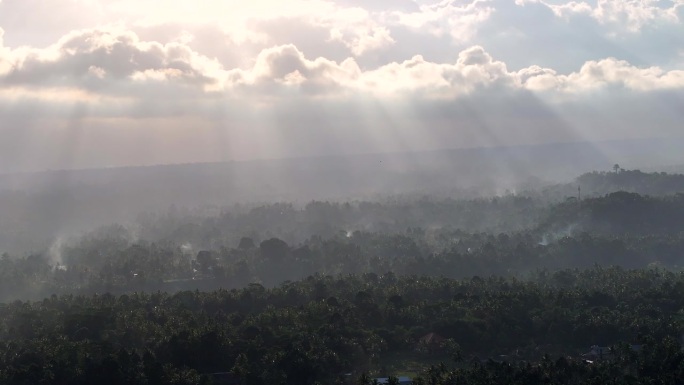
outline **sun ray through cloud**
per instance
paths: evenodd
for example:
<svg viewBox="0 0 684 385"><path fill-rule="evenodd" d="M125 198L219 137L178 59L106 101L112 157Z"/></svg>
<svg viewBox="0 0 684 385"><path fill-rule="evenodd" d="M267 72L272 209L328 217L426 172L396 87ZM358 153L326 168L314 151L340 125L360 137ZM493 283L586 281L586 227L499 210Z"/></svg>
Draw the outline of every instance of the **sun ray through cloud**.
<svg viewBox="0 0 684 385"><path fill-rule="evenodd" d="M511 3L476 0L366 6L353 2L311 1L289 5L264 0L238 6L233 1L218 1L211 7L173 1L155 13L156 2L100 1L65 0L59 11L64 18L50 21L50 2L31 14L28 3L9 0L0 3L0 96L3 124L0 130L6 142L24 143L16 126L24 127L24 138L68 126L70 105L82 105L84 132L119 138L119 144L145 141L159 131L153 124L174 122L152 152L117 156L105 140L87 139L87 156L63 157L70 149L49 148L40 158L6 154L5 170L127 165L137 163L175 162L283 157L339 152L430 149L453 143L460 147L565 141L587 132L586 139L647 135L675 135L684 80L681 56L674 48L684 35L681 3L638 1L625 5L614 1L574 2L528 0ZM658 109L657 124L645 131L636 111L646 115L646 104ZM178 151L183 140L207 147L206 151ZM542 127L555 119L549 111L558 111L566 123L552 128ZM6 16L13 12L28 21L20 26ZM122 130L111 123L118 119L137 127ZM538 27L524 20L527 13L541 22ZM77 10L88 11L82 20L72 17ZM592 109L599 101L608 103L600 112ZM40 31L30 26L44 23L48 28ZM369 138L360 149L356 137ZM612 129L599 129L598 119ZM626 103L623 107L610 101L619 99ZM520 132L502 127L526 127ZM515 113L513 106L527 113Z"/></svg>

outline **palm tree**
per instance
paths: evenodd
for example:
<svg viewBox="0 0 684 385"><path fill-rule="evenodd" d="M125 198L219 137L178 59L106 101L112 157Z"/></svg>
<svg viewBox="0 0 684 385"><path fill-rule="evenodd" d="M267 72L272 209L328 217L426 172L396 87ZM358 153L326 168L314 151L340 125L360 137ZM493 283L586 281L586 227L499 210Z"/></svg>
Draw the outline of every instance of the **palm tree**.
<svg viewBox="0 0 684 385"><path fill-rule="evenodd" d="M371 379L367 373L365 372L363 372L358 379L357 382L358 385L367 385L371 384Z"/></svg>

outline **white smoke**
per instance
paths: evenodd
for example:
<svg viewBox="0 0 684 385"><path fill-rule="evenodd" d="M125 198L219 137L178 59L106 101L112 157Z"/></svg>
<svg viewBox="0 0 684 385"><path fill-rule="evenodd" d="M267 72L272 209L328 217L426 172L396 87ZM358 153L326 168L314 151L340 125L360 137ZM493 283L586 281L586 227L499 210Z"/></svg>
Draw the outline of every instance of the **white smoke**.
<svg viewBox="0 0 684 385"><path fill-rule="evenodd" d="M542 237L541 241L537 244L542 246L546 246L562 238L569 237L573 235L578 224L571 224L560 230L552 232L545 233Z"/></svg>
<svg viewBox="0 0 684 385"><path fill-rule="evenodd" d="M180 246L181 250L184 254L192 254L193 250L193 247L191 243L189 242L185 242Z"/></svg>
<svg viewBox="0 0 684 385"><path fill-rule="evenodd" d="M51 245L48 250L48 255L52 263L57 267L63 266L63 254L64 238L61 236L57 236Z"/></svg>

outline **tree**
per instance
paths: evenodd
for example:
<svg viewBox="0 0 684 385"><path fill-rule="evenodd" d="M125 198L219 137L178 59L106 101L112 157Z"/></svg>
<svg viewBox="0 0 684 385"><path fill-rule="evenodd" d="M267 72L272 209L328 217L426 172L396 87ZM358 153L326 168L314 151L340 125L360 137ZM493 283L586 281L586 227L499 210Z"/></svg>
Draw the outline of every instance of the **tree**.
<svg viewBox="0 0 684 385"><path fill-rule="evenodd" d="M238 247L240 249L250 249L255 248L255 244L253 239L248 237L242 237L239 242Z"/></svg>
<svg viewBox="0 0 684 385"><path fill-rule="evenodd" d="M280 261L284 260L286 256L289 252L289 247L286 242L280 239L276 238L272 238L261 242L259 248L260 248L261 256L265 259L271 261Z"/></svg>
<svg viewBox="0 0 684 385"><path fill-rule="evenodd" d="M358 385L370 385L371 383L371 379L367 373L365 372L363 372L357 380L356 383Z"/></svg>
<svg viewBox="0 0 684 385"><path fill-rule="evenodd" d="M208 273L209 269L214 267L216 261L211 252L206 250L201 250L203 251L199 251L196 257L196 260L202 273Z"/></svg>

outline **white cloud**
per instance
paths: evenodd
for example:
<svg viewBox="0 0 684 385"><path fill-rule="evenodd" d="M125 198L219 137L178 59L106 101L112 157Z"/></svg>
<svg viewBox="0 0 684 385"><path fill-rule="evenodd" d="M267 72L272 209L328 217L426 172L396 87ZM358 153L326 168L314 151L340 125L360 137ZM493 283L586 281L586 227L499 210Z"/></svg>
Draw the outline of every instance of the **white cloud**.
<svg viewBox="0 0 684 385"><path fill-rule="evenodd" d="M0 27L0 76L6 74L11 68L11 64L9 60L10 54L9 49L4 47L4 30Z"/></svg>
<svg viewBox="0 0 684 385"><path fill-rule="evenodd" d="M571 1L571 2L558 5L546 4L549 6L556 16L563 17L568 17L577 14L581 14L592 15L593 9L588 3L584 2L579 2Z"/></svg>
<svg viewBox="0 0 684 385"><path fill-rule="evenodd" d="M468 94L479 88L497 85L511 86L516 83L515 77L507 71L506 66L503 62L495 61L482 47L474 46L461 52L455 64L428 62L421 56L416 56L409 60L399 63L392 63L362 74L362 90L374 94L387 97L401 97L407 93L416 92L425 97L452 97Z"/></svg>
<svg viewBox="0 0 684 385"><path fill-rule="evenodd" d="M383 48L395 43L394 39L390 35L390 31L386 28L377 26L361 31L355 30L351 38L346 38L346 33L339 29L331 29L331 40L337 40L346 45L355 56L360 56L367 52Z"/></svg>
<svg viewBox="0 0 684 385"><path fill-rule="evenodd" d="M555 90L560 88L561 84L558 75L555 70L540 67L535 65L518 71L518 76L522 84L528 89L532 91L536 91Z"/></svg>
<svg viewBox="0 0 684 385"><path fill-rule="evenodd" d="M516 4L522 6L529 4L543 4L553 11L556 16L566 18L576 15L586 15L590 16L602 24L611 25L611 34L615 34L620 31L638 32L646 25L657 23L679 23L678 9L682 7L682 0L596 0L593 5L584 1L579 2L573 1L557 4L541 0L516 0Z"/></svg>
<svg viewBox="0 0 684 385"><path fill-rule="evenodd" d="M248 71L240 71L237 78L229 75L227 86L231 88L237 86L253 86L261 94L267 97L271 94L286 87L293 87L297 90L310 94L323 95L336 93L353 84L360 74L361 70L353 59L349 58L342 62L338 63L324 58L308 59L294 45L286 45L266 49L259 54L253 67ZM236 92L245 91L243 87Z"/></svg>
<svg viewBox="0 0 684 385"><path fill-rule="evenodd" d="M275 46L261 50L250 68L226 68L218 61L198 53L182 42L161 43L141 40L131 31L112 28L71 32L46 49L30 49L2 50L0 83L10 87L40 89L76 89L105 95L145 98L156 92L163 100L197 98L204 94L212 100L212 93L232 93L245 92L255 98L263 97L269 100L290 88L305 95L330 96L349 96L351 92L397 99L416 92L424 97L448 98L466 95L478 89L494 88L512 90L548 91L554 90L567 94L617 86L636 91L682 88L682 70L666 71L656 66L640 68L614 58L586 62L578 71L565 75L535 65L516 71L509 71L505 63L495 59L480 45L461 50L455 63L438 63L417 55L408 60L388 63L373 69L362 69L352 56L338 62L323 57L309 58L293 44ZM163 88L177 88L178 93L171 94Z"/></svg>
<svg viewBox="0 0 684 385"><path fill-rule="evenodd" d="M598 0L597 5L594 9L593 16L602 23L609 23L625 25L629 31L638 31L645 25L654 22L667 22L674 23L679 22L676 12L677 5L673 2L670 2L670 7L659 7L660 1L654 0L633 0L629 1L619 0Z"/></svg>
<svg viewBox="0 0 684 385"><path fill-rule="evenodd" d="M371 13L360 7L347 7L338 5L334 2L321 0L296 0L285 2L279 2L271 0L257 0L246 2L230 0L212 2L211 7L205 4L174 0L165 2L164 7L160 8L157 1L146 0L142 1L120 0L111 3L106 7L107 11L121 16L132 26L150 26L174 23L189 25L214 25L220 28L234 44L255 43L269 45L272 37L254 29L254 25L260 22L279 19L286 19L292 22L322 27L330 31L332 37L342 41L354 55L361 55L367 51L383 47L393 42L389 30L379 25Z"/></svg>
<svg viewBox="0 0 684 385"><path fill-rule="evenodd" d="M1 58L6 68L0 82L9 85L40 87L52 86L79 87L92 90L97 89L105 93L115 91L114 83L123 84L130 80L173 78L177 82L193 83L208 87L215 82L222 69L218 62L201 55L181 43L162 44L148 41L141 41L135 33L119 29L97 29L91 30L75 31L63 37L56 43L44 49L28 49L22 48L6 51Z"/></svg>
<svg viewBox="0 0 684 385"><path fill-rule="evenodd" d="M448 34L457 42L467 42L475 35L478 25L489 18L495 9L488 0L475 0L460 6L456 0L444 0L435 4L421 5L419 11L413 12L403 12L397 11L390 13L389 22L408 27L416 31L425 32L438 36Z"/></svg>
<svg viewBox="0 0 684 385"><path fill-rule="evenodd" d="M618 86L637 91L646 91L670 89L680 89L684 88L684 71L681 70L665 71L657 67L641 68L637 68L624 61L611 58L603 60L587 62L579 71L563 78L568 84L567 89L572 90L594 89L609 86Z"/></svg>

